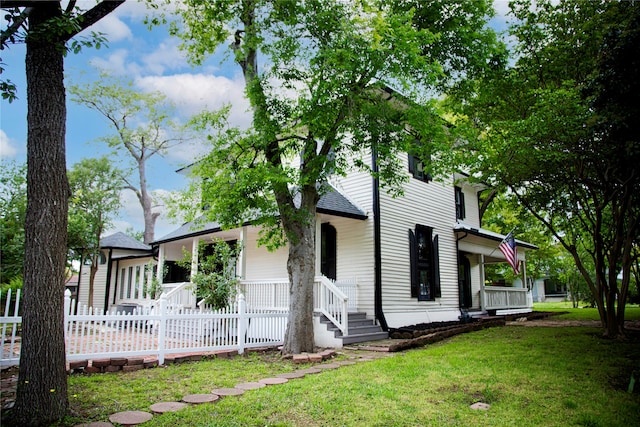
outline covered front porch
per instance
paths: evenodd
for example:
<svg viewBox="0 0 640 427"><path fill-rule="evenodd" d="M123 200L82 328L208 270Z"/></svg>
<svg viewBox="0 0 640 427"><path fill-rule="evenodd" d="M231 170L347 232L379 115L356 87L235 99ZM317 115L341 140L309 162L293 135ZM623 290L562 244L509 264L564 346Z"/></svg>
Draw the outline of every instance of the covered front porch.
<svg viewBox="0 0 640 427"><path fill-rule="evenodd" d="M530 312L533 307L533 298L528 284L526 262L526 251L536 249L536 246L520 240L516 240L517 250L517 257L520 267L520 272L518 276L512 283L488 281L485 272L486 266L494 264L501 264L509 268L506 258L499 249L500 243L504 241L506 236L478 227L471 226L463 223L457 223L454 228L457 240L459 264L459 285L460 305L461 309L466 310L472 314L477 313L494 315L523 313Z"/></svg>

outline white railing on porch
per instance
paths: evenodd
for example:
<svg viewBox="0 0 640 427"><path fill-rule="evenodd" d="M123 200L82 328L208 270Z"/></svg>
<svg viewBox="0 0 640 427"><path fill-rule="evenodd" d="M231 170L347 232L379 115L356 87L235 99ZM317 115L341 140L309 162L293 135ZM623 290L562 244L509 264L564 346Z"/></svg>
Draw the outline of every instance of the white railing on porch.
<svg viewBox="0 0 640 427"><path fill-rule="evenodd" d="M343 336L348 336L348 297L336 286L334 282L324 276L316 276L314 284L314 311L320 312L332 322L342 332Z"/></svg>
<svg viewBox="0 0 640 427"><path fill-rule="evenodd" d="M324 276L316 276L314 283L314 311L322 313L340 329L344 336L348 334L347 312L357 310L357 282L355 278L349 280L334 282ZM290 287L288 279L274 279L262 281L240 281L240 290L246 297L248 306L289 310L289 297Z"/></svg>
<svg viewBox="0 0 640 427"><path fill-rule="evenodd" d="M65 291L64 322L66 357L68 361L100 358L146 356L155 356L162 365L166 355L179 353L202 352L231 349L243 353L246 348L276 346L283 344L288 317L287 310L270 310L248 307L243 296L239 295L236 303L224 310L172 310L168 307L166 295L161 296L157 310L148 313L140 309L130 313L104 313L100 310L85 307L75 308L75 300L71 300L70 291ZM14 307L14 315L9 315L8 307L1 320L3 346L0 361L1 366L15 365L19 364L20 348L16 333L23 320L18 314L19 298Z"/></svg>
<svg viewBox="0 0 640 427"><path fill-rule="evenodd" d="M484 286L482 290L484 301L484 310L502 310L528 308L532 308L532 300L527 289L525 288L502 287L496 286Z"/></svg>

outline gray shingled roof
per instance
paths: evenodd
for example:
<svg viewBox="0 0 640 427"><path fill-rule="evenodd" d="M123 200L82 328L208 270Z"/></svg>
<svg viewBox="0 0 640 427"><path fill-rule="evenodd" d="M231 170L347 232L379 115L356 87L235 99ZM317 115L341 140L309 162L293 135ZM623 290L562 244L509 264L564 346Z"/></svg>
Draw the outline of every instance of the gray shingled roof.
<svg viewBox="0 0 640 427"><path fill-rule="evenodd" d="M105 237L100 240L100 245L102 248L127 249L131 250L148 251L152 250L151 246L145 244L131 237L126 234L121 232L116 233Z"/></svg>
<svg viewBox="0 0 640 427"><path fill-rule="evenodd" d="M327 214L344 217L362 220L367 218L367 214L353 204L343 195L331 186L331 191L322 196L318 203L317 212ZM200 218L194 221L186 223L172 232L153 242L154 244L158 244L189 237L207 234L221 230L220 224L216 222L210 222L202 223Z"/></svg>

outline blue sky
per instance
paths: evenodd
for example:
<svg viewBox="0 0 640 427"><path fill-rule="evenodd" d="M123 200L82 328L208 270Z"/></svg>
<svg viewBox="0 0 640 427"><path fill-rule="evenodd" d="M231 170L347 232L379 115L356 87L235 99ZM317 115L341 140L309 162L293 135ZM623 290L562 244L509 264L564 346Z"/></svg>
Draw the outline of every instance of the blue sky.
<svg viewBox="0 0 640 427"><path fill-rule="evenodd" d="M166 28L156 28L150 31L142 24L147 12L145 5L129 0L89 30L105 33L109 41L107 49L85 49L76 55L69 53L65 59L66 85L85 80L96 74L96 68L102 68L114 75L131 79L139 91L161 91L176 105L177 121L183 120L204 109L216 109L226 104L233 104L230 119L231 124L246 127L250 119L247 109L248 105L243 95L243 80L238 66L230 61L221 62L222 56L214 56L201 66L195 68L189 65L184 55L179 49L179 40L170 37ZM0 53L5 71L1 77L17 84L18 100L10 104L4 100L0 101L0 158L2 162L15 161L23 164L26 160L26 92L24 63L25 45L14 45ZM97 113L67 100L67 164L69 168L81 159L109 154L110 150L98 138L114 134L106 120ZM164 157L152 159L148 165L149 188L159 194L179 190L186 187L187 179L174 171L206 151L206 145L200 141L194 141L173 150ZM117 231L125 231L129 226L138 231L143 229L142 211L133 192L126 190L121 193L123 208L107 234ZM155 235L158 239L178 226L162 215L156 224ZM496 0L494 4L499 14L504 14L508 0ZM87 8L96 2L79 0L80 7ZM499 27L502 18L493 23Z"/></svg>

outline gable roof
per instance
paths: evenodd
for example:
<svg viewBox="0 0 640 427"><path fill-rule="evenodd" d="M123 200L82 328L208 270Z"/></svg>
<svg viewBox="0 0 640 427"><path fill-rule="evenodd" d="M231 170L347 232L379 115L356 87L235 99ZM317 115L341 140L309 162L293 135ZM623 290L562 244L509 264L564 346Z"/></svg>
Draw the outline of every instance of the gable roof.
<svg viewBox="0 0 640 427"><path fill-rule="evenodd" d="M367 219L367 214L351 202L337 190L330 186L330 190L321 197L317 206L317 212L337 216L361 220ZM223 230L218 222L203 222L202 217L184 224L180 227L172 232L153 242L154 245L164 243L189 237L193 237ZM251 224L247 221L246 225Z"/></svg>
<svg viewBox="0 0 640 427"><path fill-rule="evenodd" d="M117 233L110 235L100 239L100 244L101 248L126 249L130 250L145 251L151 251L151 246L145 244L122 232L117 232Z"/></svg>

